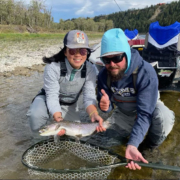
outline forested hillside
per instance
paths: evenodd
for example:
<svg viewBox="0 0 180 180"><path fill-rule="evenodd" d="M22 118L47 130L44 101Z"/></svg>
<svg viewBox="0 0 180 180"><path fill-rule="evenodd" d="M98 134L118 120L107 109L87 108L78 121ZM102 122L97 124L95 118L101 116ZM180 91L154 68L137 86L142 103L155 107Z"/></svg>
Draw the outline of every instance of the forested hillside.
<svg viewBox="0 0 180 180"><path fill-rule="evenodd" d="M13 0L0 0L0 32L2 32L2 24L7 26L11 25L26 26L29 32L38 32L39 29L42 28L46 29L51 32L58 32L66 30L79 29L84 31L88 31L103 32L111 28L115 27L119 27L123 29L123 30L127 29L132 30L136 28L140 33L144 33L148 31L149 26L151 22L158 21L160 25L165 26L172 24L176 21L180 22L180 0L169 3L171 4L167 4L161 3L163 4L152 5L143 9L130 9L126 11L122 11L107 15L103 15L97 16L93 18L76 18L65 20L60 18L59 23L55 23L51 14L51 11L46 9L45 1L41 0L32 0L28 6L21 1L17 2Z"/></svg>
<svg viewBox="0 0 180 180"><path fill-rule="evenodd" d="M132 9L127 11L110 14L106 16L96 16L94 19L95 22L98 22L104 19L109 20L113 20L114 26L115 27L119 27L123 29L123 30L128 29L132 30L136 28L139 32L143 33L148 31L149 26L151 22L159 21L160 26L167 26L174 23L176 21L180 22L180 0L179 1L175 1L170 3L171 4L159 4L141 9Z"/></svg>

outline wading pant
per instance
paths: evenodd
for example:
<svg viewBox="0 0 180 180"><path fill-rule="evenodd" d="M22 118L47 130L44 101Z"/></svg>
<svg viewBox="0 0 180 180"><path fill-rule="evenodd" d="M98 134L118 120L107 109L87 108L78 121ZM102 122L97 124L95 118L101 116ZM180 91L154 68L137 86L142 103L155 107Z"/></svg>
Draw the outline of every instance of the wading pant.
<svg viewBox="0 0 180 180"><path fill-rule="evenodd" d="M38 130L42 128L45 125L47 125L53 122L53 118L52 115L49 114L45 100L45 95L38 95L34 100L31 105L26 115L27 115L29 121L30 127L32 132L38 132ZM75 103L71 105L61 105L62 115L62 116L64 120L73 121L80 121L80 119L87 119L88 116L83 107L82 99L82 95L80 95L78 101ZM82 116L87 116L85 117L80 117ZM81 110L81 114L80 112Z"/></svg>
<svg viewBox="0 0 180 180"><path fill-rule="evenodd" d="M152 120L151 124L147 133L147 135L145 139L149 144L150 147L155 147L160 145L166 138L168 134L169 134L173 127L175 119L174 112L172 111L167 107L166 107L162 101L158 100L156 106L156 107L153 113ZM130 134L132 130L132 128L136 120L136 115L129 115L122 113L117 107L113 112L111 116L107 120L113 123L115 123L114 129L117 131L121 131L124 133L124 137L128 137Z"/></svg>

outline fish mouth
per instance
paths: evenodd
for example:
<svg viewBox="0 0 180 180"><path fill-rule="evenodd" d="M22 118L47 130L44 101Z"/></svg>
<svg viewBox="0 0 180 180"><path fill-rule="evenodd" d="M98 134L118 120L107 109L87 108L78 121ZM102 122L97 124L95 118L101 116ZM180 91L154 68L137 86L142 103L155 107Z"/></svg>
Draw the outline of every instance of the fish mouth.
<svg viewBox="0 0 180 180"><path fill-rule="evenodd" d="M46 130L42 129L40 130L39 131L40 135L41 134L45 132L45 131Z"/></svg>
<svg viewBox="0 0 180 180"><path fill-rule="evenodd" d="M52 133L57 130L58 130L59 127L60 129L60 124L54 124L56 125L53 124L51 125L42 127L39 131L40 135L42 134L46 134L49 133L47 134Z"/></svg>
<svg viewBox="0 0 180 180"><path fill-rule="evenodd" d="M39 136L40 135L41 136L48 135L46 134L50 132L40 132Z"/></svg>
<svg viewBox="0 0 180 180"><path fill-rule="evenodd" d="M54 135L54 131L39 131L40 134L38 135L43 136Z"/></svg>
<svg viewBox="0 0 180 180"><path fill-rule="evenodd" d="M40 128L39 133L43 133L47 131L48 129L45 127L41 129Z"/></svg>

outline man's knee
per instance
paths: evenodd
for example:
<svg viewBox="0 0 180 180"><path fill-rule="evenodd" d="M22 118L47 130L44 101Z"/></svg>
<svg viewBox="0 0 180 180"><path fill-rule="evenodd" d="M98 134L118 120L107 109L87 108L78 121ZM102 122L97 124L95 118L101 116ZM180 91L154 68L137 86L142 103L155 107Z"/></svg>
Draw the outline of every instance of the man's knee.
<svg viewBox="0 0 180 180"><path fill-rule="evenodd" d="M164 105L164 103L160 101L161 102L158 102L155 109L153 113L152 121L152 125L157 126L159 130L161 129L164 133L166 137L170 132L172 129L174 124L175 118L174 112L168 108L168 107Z"/></svg>
<svg viewBox="0 0 180 180"><path fill-rule="evenodd" d="M147 138L154 146L158 146L158 145L162 144L162 143L166 138L171 131L173 127L175 118L174 113L173 111L172 111L166 106L162 102L158 102L155 109L153 113L152 122L150 128L148 132Z"/></svg>

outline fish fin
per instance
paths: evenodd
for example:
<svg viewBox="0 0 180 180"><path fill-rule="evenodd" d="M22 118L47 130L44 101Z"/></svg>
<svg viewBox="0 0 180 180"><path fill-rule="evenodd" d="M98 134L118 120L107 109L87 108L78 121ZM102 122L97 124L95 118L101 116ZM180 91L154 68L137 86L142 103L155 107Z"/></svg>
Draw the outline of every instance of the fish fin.
<svg viewBox="0 0 180 180"><path fill-rule="evenodd" d="M88 136L90 136L96 134L97 132L96 128L92 133L92 134Z"/></svg>
<svg viewBox="0 0 180 180"><path fill-rule="evenodd" d="M77 135L75 137L75 141L78 142L79 142L82 137L82 134Z"/></svg>
<svg viewBox="0 0 180 180"><path fill-rule="evenodd" d="M81 123L81 121L80 120L76 120L73 122L77 123Z"/></svg>
<svg viewBox="0 0 180 180"><path fill-rule="evenodd" d="M59 124L57 124L55 128L56 131L61 125Z"/></svg>
<svg viewBox="0 0 180 180"><path fill-rule="evenodd" d="M79 134L75 136L76 140L76 142L80 142L78 141L82 138L82 134Z"/></svg>
<svg viewBox="0 0 180 180"><path fill-rule="evenodd" d="M54 135L54 141L55 143L59 143L60 141L60 136L56 135Z"/></svg>
<svg viewBox="0 0 180 180"><path fill-rule="evenodd" d="M78 142L76 143L80 142L80 139L79 138L75 138L75 142Z"/></svg>
<svg viewBox="0 0 180 180"><path fill-rule="evenodd" d="M76 134L76 138L80 139L81 137L82 139L82 134L78 134L77 136Z"/></svg>

